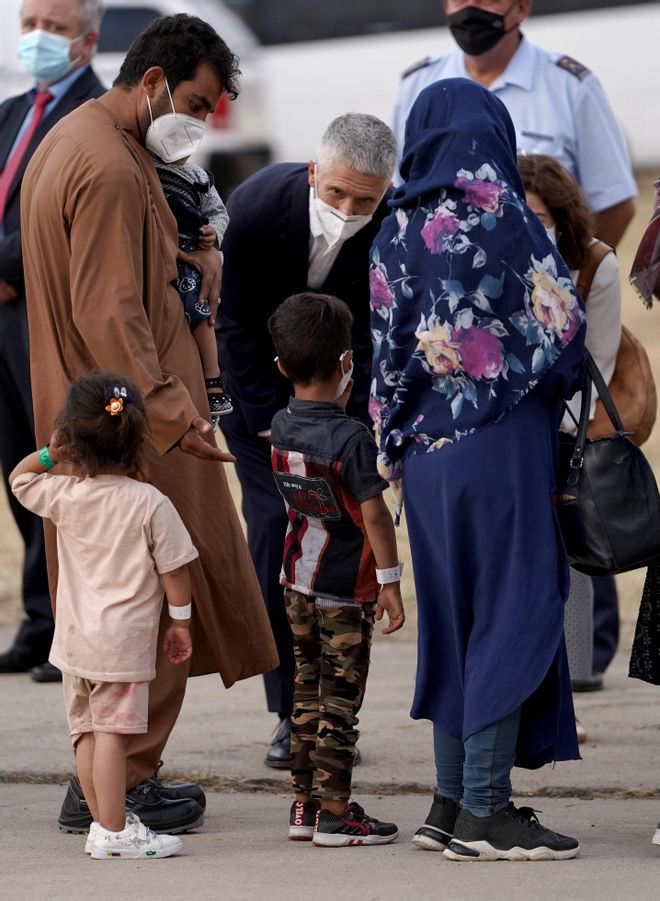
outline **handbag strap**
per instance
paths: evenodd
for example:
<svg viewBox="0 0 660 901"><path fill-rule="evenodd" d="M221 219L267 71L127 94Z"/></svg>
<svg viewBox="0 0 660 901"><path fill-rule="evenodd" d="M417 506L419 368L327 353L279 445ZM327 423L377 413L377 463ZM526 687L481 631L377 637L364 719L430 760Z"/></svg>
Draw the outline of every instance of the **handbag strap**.
<svg viewBox="0 0 660 901"><path fill-rule="evenodd" d="M608 387L590 352L586 351L586 359L587 371L597 390L599 397L616 432L625 433L626 431L620 416L617 410Z"/></svg>
<svg viewBox="0 0 660 901"><path fill-rule="evenodd" d="M603 242L598 240L591 244L588 249L585 261L578 274L576 284L577 289L584 302L586 303L596 271L606 256L610 253L614 252L613 248Z"/></svg>
<svg viewBox="0 0 660 901"><path fill-rule="evenodd" d="M571 460L571 467L580 468L586 444L592 393L592 384L596 387L600 398L616 433L627 434L623 424L604 379L589 351L585 349L585 370L580 413L575 444Z"/></svg>

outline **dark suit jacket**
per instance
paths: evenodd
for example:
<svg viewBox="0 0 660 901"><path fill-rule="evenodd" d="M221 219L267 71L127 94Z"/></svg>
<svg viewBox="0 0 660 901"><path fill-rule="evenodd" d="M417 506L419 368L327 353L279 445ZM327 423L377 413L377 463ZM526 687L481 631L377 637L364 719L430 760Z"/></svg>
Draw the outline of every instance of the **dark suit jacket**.
<svg viewBox="0 0 660 901"><path fill-rule="evenodd" d="M280 375L273 360L274 350L267 328L267 320L281 302L292 294L307 290L310 233L309 220L309 190L306 165L285 163L269 166L250 177L233 192L227 204L230 220L223 242L224 264L221 300L217 320L218 340L221 367L228 373L232 396L237 403L251 433L268 429L275 412L285 406L291 393L291 384ZM371 222L344 243L324 284L316 291L336 295L347 303L353 315L354 387L346 412L367 422L372 350L369 321L369 252L384 217L389 211L386 201L389 193L377 209Z"/></svg>
<svg viewBox="0 0 660 901"><path fill-rule="evenodd" d="M53 125L87 100L101 96L106 90L90 66L77 78L49 115L43 119L33 137L12 185L7 200L4 218L4 237L0 239L0 277L17 288L19 295L23 295L23 279L20 234L20 187L25 170L35 150ZM4 169L11 149L17 134L31 105L28 92L8 99L0 105L0 170Z"/></svg>

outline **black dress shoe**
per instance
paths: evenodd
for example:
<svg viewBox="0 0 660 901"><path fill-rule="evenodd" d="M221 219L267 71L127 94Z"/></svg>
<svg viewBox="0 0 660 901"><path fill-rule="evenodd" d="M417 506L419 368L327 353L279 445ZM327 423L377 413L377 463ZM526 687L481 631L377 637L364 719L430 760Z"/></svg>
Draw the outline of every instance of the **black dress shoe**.
<svg viewBox="0 0 660 901"><path fill-rule="evenodd" d="M571 681L571 687L573 692L593 692L603 690L603 675L600 673L594 673L591 678Z"/></svg>
<svg viewBox="0 0 660 901"><path fill-rule="evenodd" d="M62 681L62 674L60 670L49 662L46 662L31 669L31 679L38 683L53 683Z"/></svg>
<svg viewBox="0 0 660 901"><path fill-rule="evenodd" d="M265 765L272 768L285 769L290 768L292 760L290 747L291 731L291 722L290 717L283 717L277 726L270 743L267 754L264 760Z"/></svg>
<svg viewBox="0 0 660 901"><path fill-rule="evenodd" d="M197 802L189 798L168 798L164 796L168 789L152 780L146 780L126 793L126 810L136 814L146 826L156 832L176 834L188 831L201 826L204 821L204 811ZM92 816L80 785L74 776L70 781L58 820L59 827L62 831L72 833L83 833L88 831L92 821Z"/></svg>
<svg viewBox="0 0 660 901"><path fill-rule="evenodd" d="M160 770L163 765L162 759L158 764L154 776L146 781L156 785L161 794L165 797L173 800L186 799L193 799L205 812L206 804L206 797L202 788L197 783L177 783L165 786L158 776Z"/></svg>
<svg viewBox="0 0 660 901"><path fill-rule="evenodd" d="M14 647L10 647L6 652L0 654L0 673L13 673L26 672L30 670L34 667L44 662L44 657L37 657L31 652Z"/></svg>

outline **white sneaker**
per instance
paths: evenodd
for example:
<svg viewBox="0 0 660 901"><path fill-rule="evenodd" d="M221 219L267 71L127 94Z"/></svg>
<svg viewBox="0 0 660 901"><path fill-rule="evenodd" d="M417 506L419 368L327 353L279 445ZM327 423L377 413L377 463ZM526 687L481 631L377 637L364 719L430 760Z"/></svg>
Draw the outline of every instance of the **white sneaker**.
<svg viewBox="0 0 660 901"><path fill-rule="evenodd" d="M143 824L135 814L129 813L126 819L126 828L120 832L113 833L98 824L91 852L92 859L138 859L163 858L171 856L177 853L182 849L183 845L180 839L174 836L155 833Z"/></svg>
<svg viewBox="0 0 660 901"><path fill-rule="evenodd" d="M91 854L97 835L99 829L102 828L98 822L93 821L90 826L85 845L85 854Z"/></svg>

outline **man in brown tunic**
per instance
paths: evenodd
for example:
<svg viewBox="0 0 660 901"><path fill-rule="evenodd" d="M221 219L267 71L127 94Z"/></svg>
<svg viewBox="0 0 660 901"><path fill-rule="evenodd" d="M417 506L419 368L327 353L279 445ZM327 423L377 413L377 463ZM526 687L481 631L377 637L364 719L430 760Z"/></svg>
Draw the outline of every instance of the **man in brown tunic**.
<svg viewBox="0 0 660 901"><path fill-rule="evenodd" d="M226 687L241 679L270 670L279 663L257 580L223 472L222 461L234 460L215 446L199 356L175 288L177 247L176 227L145 144L152 117L163 131L174 121L158 118L172 112L168 87L176 112L203 121L225 92L233 94L237 60L209 25L185 14L155 21L132 45L111 91L85 104L53 128L32 159L23 181L22 220L37 446L47 442L71 380L92 368L127 374L145 394L151 434L143 476L172 499L201 555L191 566L194 603L192 675L219 672ZM130 740L127 768L127 803L149 827L162 831L181 831L199 822L204 796L197 786L179 786L171 791L152 779L182 703L187 677L186 665L172 666L159 657L156 678L150 687L149 733ZM72 779L59 823L71 831L82 831L91 821L79 785ZM219 295L219 255L215 250L195 252L212 307ZM50 580L56 580L56 534L46 522Z"/></svg>

